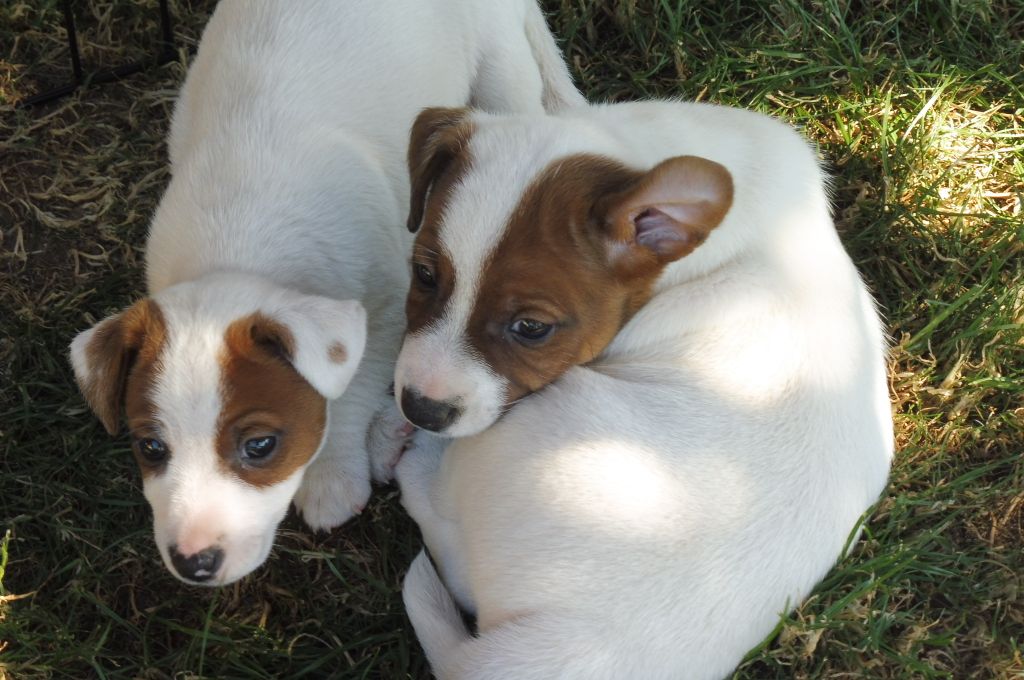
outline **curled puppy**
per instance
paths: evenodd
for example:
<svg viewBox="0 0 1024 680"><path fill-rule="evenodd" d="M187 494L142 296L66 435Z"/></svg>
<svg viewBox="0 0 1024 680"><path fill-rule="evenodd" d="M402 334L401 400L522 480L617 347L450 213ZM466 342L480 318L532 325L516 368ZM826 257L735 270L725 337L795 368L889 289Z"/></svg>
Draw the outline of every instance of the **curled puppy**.
<svg viewBox="0 0 1024 680"><path fill-rule="evenodd" d="M500 116L449 110L424 112L413 129L411 227L417 230L405 338L396 369L396 402L411 423L454 440L421 433L396 468L404 505L420 526L434 564L421 553L404 581L406 608L434 671L442 678L491 679L722 678L825 576L885 484L894 447L881 326L873 302L832 226L824 181L813 149L787 126L757 113L700 104L648 102L582 108L559 115ZM475 614L480 634L470 637L458 609Z"/></svg>

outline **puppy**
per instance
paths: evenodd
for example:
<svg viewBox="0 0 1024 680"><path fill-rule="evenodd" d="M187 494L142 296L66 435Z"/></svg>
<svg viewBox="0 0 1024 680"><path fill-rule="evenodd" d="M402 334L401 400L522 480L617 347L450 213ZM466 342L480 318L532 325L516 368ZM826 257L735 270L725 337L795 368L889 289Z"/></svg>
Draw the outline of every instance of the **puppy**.
<svg viewBox="0 0 1024 680"><path fill-rule="evenodd" d="M270 552L276 527L293 500L312 529L334 528L362 509L370 494L370 477L387 478L402 443L399 433L387 437L371 463L367 448L368 424L385 402L401 337L401 306L408 280L406 259L411 238L401 226L409 191L404 158L414 116L426 105L476 105L496 111L541 111L581 102L534 1L410 0L355 4L323 0L254 2L222 0L210 21L174 113L169 142L172 178L153 219L145 254L149 297L78 335L70 347L74 372L86 400L111 434L117 433L124 412L153 513L156 544L167 567L183 581L212 585L232 582L259 566Z"/></svg>
<svg viewBox="0 0 1024 680"><path fill-rule="evenodd" d="M426 111L413 129L411 227L418 230L406 311L408 328L395 373L396 400L410 422L456 440L419 434L396 470L405 506L421 527L433 562L422 552L403 583L407 610L434 671L442 678L492 679L720 678L726 675L829 570L885 485L894 445L879 317L833 226L822 173L812 148L786 125L756 113L702 104L636 103L576 109L561 115L499 116L448 110ZM476 615L480 635L468 635L458 608Z"/></svg>

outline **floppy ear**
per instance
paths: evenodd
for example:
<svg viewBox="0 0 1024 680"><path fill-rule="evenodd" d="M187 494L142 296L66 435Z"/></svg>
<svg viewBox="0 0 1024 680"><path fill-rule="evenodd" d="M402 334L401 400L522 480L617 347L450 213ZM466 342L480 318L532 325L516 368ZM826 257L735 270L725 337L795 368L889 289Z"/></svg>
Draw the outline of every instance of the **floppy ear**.
<svg viewBox="0 0 1024 680"><path fill-rule="evenodd" d="M325 399L336 399L342 395L356 372L364 352L367 332L365 310L358 301L341 301L325 297L290 293L284 299L249 317L248 339L251 343L289 362L302 377Z"/></svg>
<svg viewBox="0 0 1024 680"><path fill-rule="evenodd" d="M416 232L421 224L425 210L425 205L433 185L436 180L466 144L472 129L464 123L469 110L462 108L434 108L424 109L417 117L411 129L408 163L410 174L411 202L407 225L410 232Z"/></svg>
<svg viewBox="0 0 1024 680"><path fill-rule="evenodd" d="M70 357L77 384L91 409L111 435L118 433L126 380L131 367L139 353L146 350L157 352L162 345L165 332L163 317L155 302L145 299L117 314L108 317L91 328L78 334L70 345Z"/></svg>
<svg viewBox="0 0 1024 680"><path fill-rule="evenodd" d="M649 266L661 266L686 256L703 243L712 230L722 221L733 202L733 184L731 175L722 165L704 158L693 156L679 156L661 162L626 189L606 199L601 206L612 265L626 274Z"/></svg>

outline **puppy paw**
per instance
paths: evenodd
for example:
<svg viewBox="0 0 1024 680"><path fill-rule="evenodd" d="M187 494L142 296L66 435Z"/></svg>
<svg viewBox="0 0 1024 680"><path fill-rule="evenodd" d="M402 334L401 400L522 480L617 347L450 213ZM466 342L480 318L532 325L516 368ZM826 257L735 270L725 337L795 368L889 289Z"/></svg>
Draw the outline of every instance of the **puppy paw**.
<svg viewBox="0 0 1024 680"><path fill-rule="evenodd" d="M315 531L330 530L339 526L361 512L365 508L371 493L369 481L365 479L355 479L346 473L336 465L318 465L314 464L306 472L302 483L293 500L298 511L307 525Z"/></svg>
<svg viewBox="0 0 1024 680"><path fill-rule="evenodd" d="M422 480L432 480L439 472L444 452L449 440L437 436L422 430L417 430L411 436L404 452L401 456L395 467L396 478L400 485L418 486Z"/></svg>
<svg viewBox="0 0 1024 680"><path fill-rule="evenodd" d="M396 467L395 476L401 492L400 502L414 521L423 526L431 524L437 516L434 506L433 493L440 470L444 451L449 441L418 430L413 436L407 450L401 457Z"/></svg>
<svg viewBox="0 0 1024 680"><path fill-rule="evenodd" d="M405 420L393 402L388 402L374 417L369 426L366 443L369 456L372 478L377 481L386 483L394 479L396 467L410 441L415 428Z"/></svg>

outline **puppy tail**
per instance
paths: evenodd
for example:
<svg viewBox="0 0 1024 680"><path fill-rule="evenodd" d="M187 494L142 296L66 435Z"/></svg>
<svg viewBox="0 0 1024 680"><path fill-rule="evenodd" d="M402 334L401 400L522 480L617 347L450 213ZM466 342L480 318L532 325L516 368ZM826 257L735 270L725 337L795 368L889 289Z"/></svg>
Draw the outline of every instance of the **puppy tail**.
<svg viewBox="0 0 1024 680"><path fill-rule="evenodd" d="M418 639L434 669L438 671L437 661L453 657L459 647L471 637L465 626L455 603L436 571L425 551L421 551L413 561L403 583L403 599L407 613L413 625Z"/></svg>
<svg viewBox="0 0 1024 680"><path fill-rule="evenodd" d="M586 101L573 83L565 61L546 22L544 15L536 2L530 1L528 5L525 29L526 36L539 69L543 84L542 102L546 111L551 113L586 105Z"/></svg>

